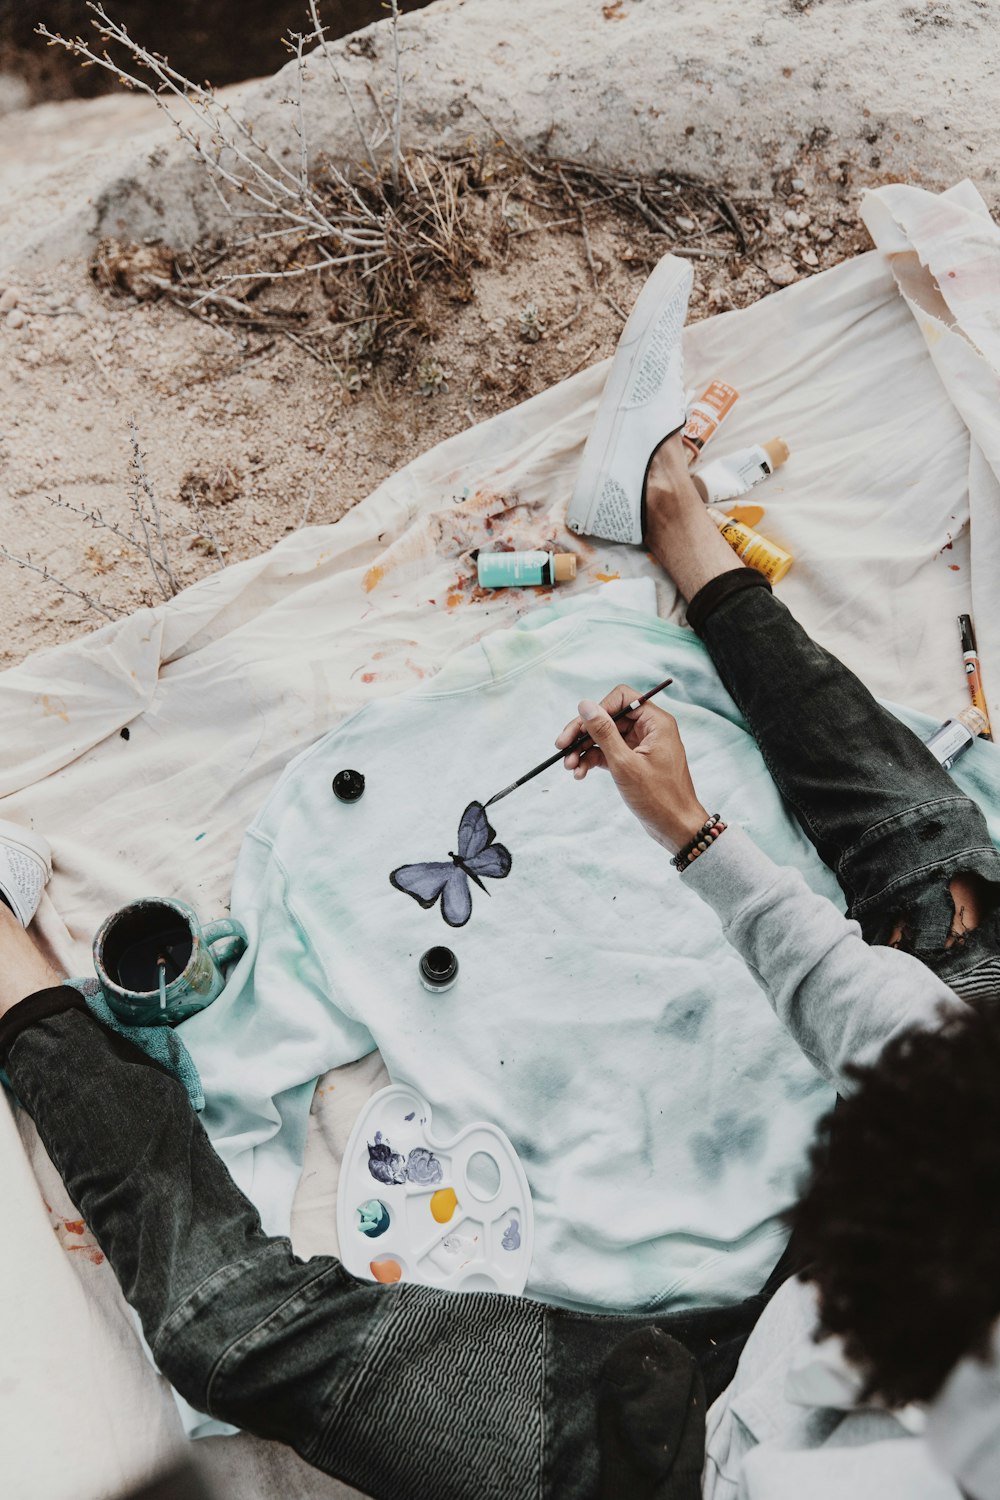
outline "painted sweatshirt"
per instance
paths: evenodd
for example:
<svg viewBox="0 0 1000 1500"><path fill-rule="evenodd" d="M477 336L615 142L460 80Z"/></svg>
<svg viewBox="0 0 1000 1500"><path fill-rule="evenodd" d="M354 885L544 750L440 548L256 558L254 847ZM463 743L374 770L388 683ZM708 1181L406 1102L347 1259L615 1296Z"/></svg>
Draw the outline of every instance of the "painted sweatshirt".
<svg viewBox="0 0 1000 1500"><path fill-rule="evenodd" d="M287 1234L316 1078L379 1047L393 1080L411 1084L428 1098L443 1136L483 1118L504 1128L522 1159L533 1193L536 1241L527 1295L584 1309L690 1307L738 1299L760 1287L785 1243L778 1217L793 1196L817 1119L830 1105L842 1062L873 1044L843 1000L823 1001L845 978L883 993L889 962L915 1005L936 1003L936 980L897 953L872 954L844 921L839 886L787 812L752 739L694 633L649 615L582 596L539 610L464 650L415 692L369 704L292 763L247 835L235 875L232 909L247 927L251 945L220 999L181 1028L205 1085L205 1127L238 1183L258 1205L267 1232ZM553 739L582 696L598 698L621 680L642 691L668 674L676 679L664 700L678 720L701 799L731 824L712 856L682 878L636 823L606 775L577 782L557 765L491 809L496 841L511 851L510 871L467 882L472 912L464 926L447 926L438 900L426 909L389 879L401 867L459 853L461 815L550 753ZM430 995L417 979L420 954L443 942L460 958L459 981L444 995ZM787 876L763 875L740 828L776 864L799 872L798 897L828 897L800 919ZM344 767L362 771L368 784L360 802L338 803L330 782ZM741 899L711 901L718 882L736 881ZM889 984L900 1025L907 1020L906 995ZM762 1002L752 968L770 989L778 1015Z"/></svg>

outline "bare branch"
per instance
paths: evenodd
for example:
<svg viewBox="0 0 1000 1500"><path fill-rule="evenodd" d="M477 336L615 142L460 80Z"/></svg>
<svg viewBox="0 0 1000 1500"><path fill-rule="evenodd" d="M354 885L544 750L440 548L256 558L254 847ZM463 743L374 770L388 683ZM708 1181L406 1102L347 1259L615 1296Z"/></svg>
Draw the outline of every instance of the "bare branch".
<svg viewBox="0 0 1000 1500"><path fill-rule="evenodd" d="M132 472L129 492L133 510L143 532L146 554L154 573L154 577L165 600L180 592L180 586L172 570L163 531L161 514L152 485L146 473L143 455L139 445L136 422L133 416L129 421L130 438L132 453L130 465ZM155 556L147 518L142 500L143 493L149 501L153 524L159 544L160 559Z"/></svg>
<svg viewBox="0 0 1000 1500"><path fill-rule="evenodd" d="M55 585L61 592L79 599L87 606L112 621L120 617L120 613L114 613L87 593L75 588L53 574L43 565L36 564L28 557L20 557L10 551L0 542L0 556L22 569L36 573L46 581Z"/></svg>
<svg viewBox="0 0 1000 1500"><path fill-rule="evenodd" d="M391 21L393 44L395 90L393 109L393 136L391 177L394 194L398 197L399 185L399 171L401 150L402 102L402 82L400 70L399 33L399 19L398 0L391 0Z"/></svg>
<svg viewBox="0 0 1000 1500"><path fill-rule="evenodd" d="M325 27L320 19L316 0L309 0L309 10L314 29L313 36L318 40L319 46L337 84L345 97L368 164L373 172L375 167L375 155L372 145L363 128L350 91L338 68L334 57L327 44Z"/></svg>

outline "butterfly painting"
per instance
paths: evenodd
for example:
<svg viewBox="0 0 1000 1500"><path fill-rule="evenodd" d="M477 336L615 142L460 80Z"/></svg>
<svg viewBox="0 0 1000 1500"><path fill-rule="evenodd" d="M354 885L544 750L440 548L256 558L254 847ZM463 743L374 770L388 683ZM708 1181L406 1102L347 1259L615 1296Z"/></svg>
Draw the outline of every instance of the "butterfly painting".
<svg viewBox="0 0 1000 1500"><path fill-rule="evenodd" d="M459 927L467 923L472 912L471 880L489 895L482 878L505 878L511 869L512 858L506 846L494 842L495 833L480 802L472 802L466 807L459 824L456 853L449 851L450 862L432 861L404 865L391 872L389 879L394 887L412 896L423 908L430 909L440 896L442 917L450 926Z"/></svg>

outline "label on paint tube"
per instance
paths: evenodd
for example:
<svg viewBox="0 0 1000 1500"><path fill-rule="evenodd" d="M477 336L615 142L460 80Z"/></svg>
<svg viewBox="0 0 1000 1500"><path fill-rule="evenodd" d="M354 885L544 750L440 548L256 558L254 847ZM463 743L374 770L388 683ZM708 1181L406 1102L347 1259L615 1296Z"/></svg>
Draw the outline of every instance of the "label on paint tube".
<svg viewBox="0 0 1000 1500"><path fill-rule="evenodd" d="M967 727L959 719L953 719L946 722L924 743L945 770L949 769L963 752L972 744L975 737Z"/></svg>
<svg viewBox="0 0 1000 1500"><path fill-rule="evenodd" d="M734 406L739 396L738 391L723 381L714 380L697 400L690 407L682 434L682 442L688 453L688 462L693 463Z"/></svg>

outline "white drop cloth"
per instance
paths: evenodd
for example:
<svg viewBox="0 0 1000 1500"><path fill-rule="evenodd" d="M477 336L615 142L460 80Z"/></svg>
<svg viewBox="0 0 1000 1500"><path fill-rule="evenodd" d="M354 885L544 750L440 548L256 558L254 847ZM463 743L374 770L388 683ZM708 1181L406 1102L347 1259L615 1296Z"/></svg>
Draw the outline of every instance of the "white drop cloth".
<svg viewBox="0 0 1000 1500"><path fill-rule="evenodd" d="M290 757L371 698L397 692L438 668L449 654L536 603L532 590L469 599L467 550L507 536L528 547L554 537L580 554L579 591L608 574L656 579L660 614L680 618L675 591L641 549L582 543L562 530L572 479L608 366L603 363L421 456L334 526L297 532L264 556L220 572L168 603L39 656L0 676L0 816L35 825L52 840L57 867L38 920L51 952L75 974L87 970L90 936L107 911L143 893L181 895L207 919L222 912L241 835ZM1000 620L991 595L1000 559L1000 236L975 190L967 183L942 196L894 185L867 196L861 209L881 249L736 312L691 327L684 342L690 384L723 376L743 393L716 446L720 452L781 433L793 447L790 464L758 494L767 512L760 528L795 554L795 566L777 591L822 643L843 657L878 695L946 717L968 703L954 616L973 610L991 711L1000 725ZM104 1500L145 1474L178 1440L179 1423L167 1388L146 1361L111 1273L73 1223L76 1215L29 1122L0 1104L0 1434L4 1492L23 1500ZM325 1078L318 1089L292 1233L300 1255L333 1249L337 1159L359 1104L386 1077L373 1057ZM346 1492L287 1453L244 1435L200 1444L242 1500L319 1500Z"/></svg>

